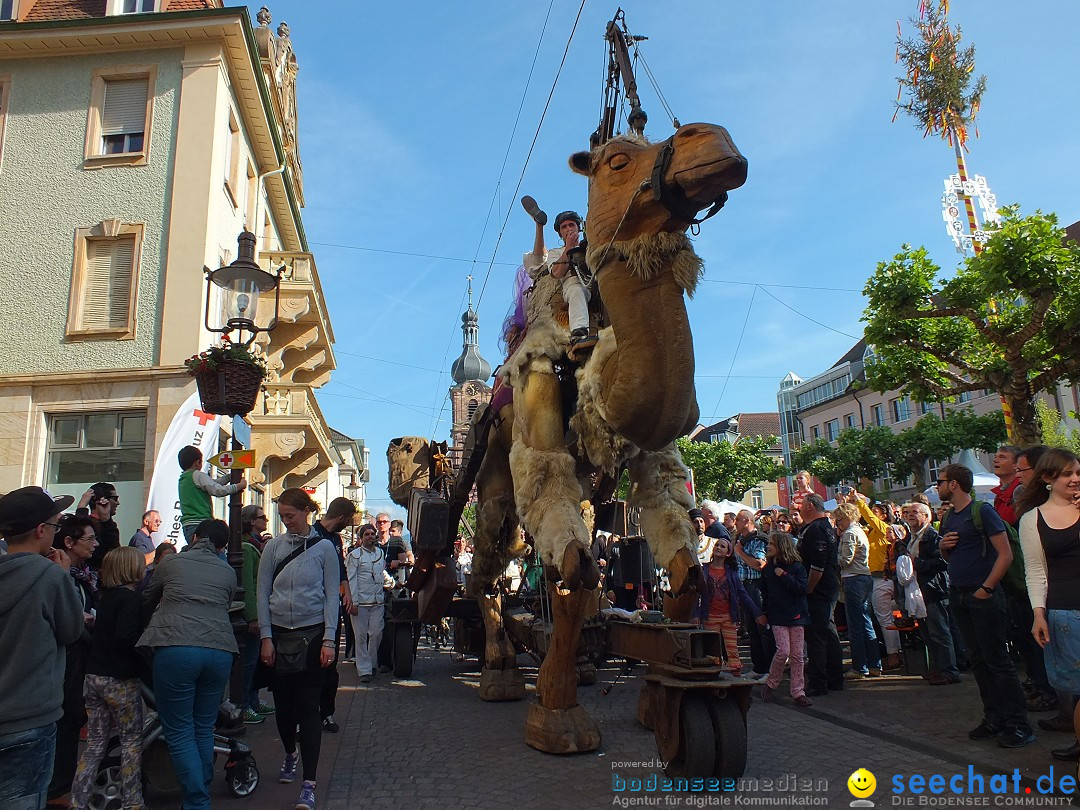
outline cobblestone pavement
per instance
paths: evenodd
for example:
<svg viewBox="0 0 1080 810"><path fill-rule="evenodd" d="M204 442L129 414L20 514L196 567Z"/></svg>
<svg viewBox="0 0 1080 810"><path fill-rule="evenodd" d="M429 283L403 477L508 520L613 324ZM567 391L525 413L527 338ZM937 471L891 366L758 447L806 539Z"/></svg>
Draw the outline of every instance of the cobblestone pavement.
<svg viewBox="0 0 1080 810"><path fill-rule="evenodd" d="M622 799L650 798L650 806L782 806L794 794L821 806L850 806L847 777L862 766L877 776L876 807L898 806L891 792L893 775L959 775L1007 773L1020 769L1020 796L984 796L990 806L1041 799L1039 806L1054 806L1039 796L1035 778L1050 771L1048 748L1068 744L1069 735L1042 733L1035 746L1008 752L991 743L971 743L965 733L980 720L978 695L970 675L958 686L930 687L917 677L895 676L868 681L818 699L810 710L796 709L786 696L774 705L755 700L750 710L748 764L744 780L760 780L739 795L614 792L613 778L647 778L660 772L653 735L639 726L635 720L641 669L620 681L606 698L600 691L617 673L615 666L601 669L597 686L579 688L579 699L600 725L604 740L598 752L560 757L536 752L524 743L525 702L494 704L477 699L478 665L474 659L456 663L448 652L421 647L412 679L400 680L384 674L368 685L357 684L355 669L342 663L337 718L342 727L339 735L324 734L318 794L321 809L336 810L366 806L412 808L443 807L584 808L612 806ZM248 731L264 778L254 796L230 804L262 808L291 808L299 788L275 783L282 752L271 721ZM783 780L813 780L813 791L781 790ZM1055 778L1076 770L1064 763L1054 763ZM224 796L219 773L214 797ZM525 667L530 680L530 699L535 670ZM773 792L763 790L766 780L773 780Z"/></svg>

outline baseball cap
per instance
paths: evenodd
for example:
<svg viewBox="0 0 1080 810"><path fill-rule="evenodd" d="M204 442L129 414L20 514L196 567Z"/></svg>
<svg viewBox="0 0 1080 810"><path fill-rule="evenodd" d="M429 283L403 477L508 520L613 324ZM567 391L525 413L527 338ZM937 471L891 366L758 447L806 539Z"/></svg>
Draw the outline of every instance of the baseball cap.
<svg viewBox="0 0 1080 810"><path fill-rule="evenodd" d="M42 488L34 485L14 490L0 498L0 533L6 537L16 537L27 532L71 506L75 499L69 495L55 497Z"/></svg>

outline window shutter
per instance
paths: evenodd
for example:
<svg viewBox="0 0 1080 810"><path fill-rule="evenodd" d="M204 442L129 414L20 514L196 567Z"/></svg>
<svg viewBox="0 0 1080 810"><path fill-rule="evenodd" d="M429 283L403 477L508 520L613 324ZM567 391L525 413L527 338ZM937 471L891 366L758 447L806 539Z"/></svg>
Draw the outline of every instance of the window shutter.
<svg viewBox="0 0 1080 810"><path fill-rule="evenodd" d="M134 253L134 238L92 240L87 242L87 256L80 314L79 328L83 330L105 330L126 329L129 325L129 308L132 289Z"/></svg>
<svg viewBox="0 0 1080 810"><path fill-rule="evenodd" d="M144 132L145 127L148 86L148 80L144 78L130 80L107 80L102 119L102 136Z"/></svg>

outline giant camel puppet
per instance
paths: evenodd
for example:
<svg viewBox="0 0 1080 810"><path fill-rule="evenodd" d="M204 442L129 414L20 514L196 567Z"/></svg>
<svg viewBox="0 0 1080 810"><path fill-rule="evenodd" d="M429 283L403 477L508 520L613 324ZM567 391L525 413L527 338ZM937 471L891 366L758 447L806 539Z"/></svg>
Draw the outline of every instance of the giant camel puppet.
<svg viewBox="0 0 1080 810"><path fill-rule="evenodd" d="M600 745L599 729L576 700L575 660L586 606L599 581L599 571L589 552L591 539L579 511L596 471L615 478L626 464L631 482L629 504L640 508L640 526L658 562L668 570L673 597L664 612L674 619L687 619L703 577L696 558L696 538L686 512L693 506L685 484L688 474L673 441L696 425L697 415L692 338L683 296L692 295L704 269L685 232L702 210L718 211L729 191L745 183L747 164L721 126L687 123L665 143L650 143L639 137L619 137L569 159L572 170L589 178L587 264L596 277L608 321L590 358L576 371L578 395L572 414L565 413L558 372L569 346L566 309L556 279L541 275L528 298L528 333L500 372L513 390L513 402L502 406L487 428L487 450L477 474L478 507L472 582L488 629L480 696L493 700L523 697L523 682L514 667L514 650L503 629L494 584L512 558L520 556L519 518L548 568L554 620L548 649L536 683L537 701L528 710L526 740L532 747L555 753L591 750Z"/></svg>

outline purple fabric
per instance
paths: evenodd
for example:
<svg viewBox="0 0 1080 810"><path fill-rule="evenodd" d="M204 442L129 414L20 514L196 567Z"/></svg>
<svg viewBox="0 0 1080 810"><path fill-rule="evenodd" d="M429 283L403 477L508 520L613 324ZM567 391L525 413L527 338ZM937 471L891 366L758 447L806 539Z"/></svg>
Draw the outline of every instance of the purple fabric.
<svg viewBox="0 0 1080 810"><path fill-rule="evenodd" d="M529 276L523 265L517 269L514 281L512 303L504 322L499 343L505 354L516 337L526 328L525 296L533 285L533 281Z"/></svg>

